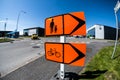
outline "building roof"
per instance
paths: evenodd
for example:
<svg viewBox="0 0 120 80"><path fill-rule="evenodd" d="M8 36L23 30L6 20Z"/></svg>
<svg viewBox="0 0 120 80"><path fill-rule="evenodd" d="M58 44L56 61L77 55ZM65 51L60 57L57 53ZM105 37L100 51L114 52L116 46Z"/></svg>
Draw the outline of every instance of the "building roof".
<svg viewBox="0 0 120 80"><path fill-rule="evenodd" d="M30 28L23 29L25 30L36 29L43 29L45 28L37 27L34 27Z"/></svg>
<svg viewBox="0 0 120 80"><path fill-rule="evenodd" d="M19 31L13 31L6 34L14 34Z"/></svg>
<svg viewBox="0 0 120 80"><path fill-rule="evenodd" d="M0 31L1 32L13 32L11 31Z"/></svg>
<svg viewBox="0 0 120 80"><path fill-rule="evenodd" d="M87 29L87 32L92 29L99 26L102 26L111 28L116 29L116 28L109 26L100 24L96 24L91 27ZM97 26L96 27L96 25L97 25Z"/></svg>

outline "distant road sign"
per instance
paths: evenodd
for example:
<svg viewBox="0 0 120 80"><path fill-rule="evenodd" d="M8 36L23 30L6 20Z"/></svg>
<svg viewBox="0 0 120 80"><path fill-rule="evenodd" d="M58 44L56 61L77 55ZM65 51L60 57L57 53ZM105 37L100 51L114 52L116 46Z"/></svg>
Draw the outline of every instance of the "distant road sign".
<svg viewBox="0 0 120 80"><path fill-rule="evenodd" d="M85 61L86 48L86 44L81 43L83 44L73 43L60 43L46 42L45 45L45 51L46 59L56 62L68 64L75 66L83 66Z"/></svg>
<svg viewBox="0 0 120 80"><path fill-rule="evenodd" d="M71 12L73 13L64 14L56 16L51 17L46 19L45 22L45 35L48 36L64 35L86 35L86 26L85 21L84 12Z"/></svg>
<svg viewBox="0 0 120 80"><path fill-rule="evenodd" d="M115 10L115 14L120 8L120 4L119 0L118 0L116 5L114 9Z"/></svg>

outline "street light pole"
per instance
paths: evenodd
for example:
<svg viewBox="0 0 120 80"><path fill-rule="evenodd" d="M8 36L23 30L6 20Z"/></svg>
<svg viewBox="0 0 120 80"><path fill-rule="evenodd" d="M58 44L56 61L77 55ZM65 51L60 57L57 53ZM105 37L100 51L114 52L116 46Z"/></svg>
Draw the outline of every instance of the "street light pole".
<svg viewBox="0 0 120 80"><path fill-rule="evenodd" d="M6 30L7 22L8 18L6 18L6 20L4 24L4 32L5 30L4 35L4 40L6 36Z"/></svg>
<svg viewBox="0 0 120 80"><path fill-rule="evenodd" d="M16 32L18 30L18 26L19 20L21 13L27 13L24 11L20 11L18 15L16 27Z"/></svg>
<svg viewBox="0 0 120 80"><path fill-rule="evenodd" d="M4 31L6 31L7 22L8 18L7 17L4 25Z"/></svg>

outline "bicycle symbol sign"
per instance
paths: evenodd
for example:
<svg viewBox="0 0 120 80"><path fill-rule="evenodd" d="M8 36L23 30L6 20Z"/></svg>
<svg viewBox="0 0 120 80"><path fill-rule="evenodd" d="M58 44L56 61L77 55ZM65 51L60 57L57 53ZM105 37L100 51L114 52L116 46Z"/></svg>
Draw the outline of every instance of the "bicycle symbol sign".
<svg viewBox="0 0 120 80"><path fill-rule="evenodd" d="M52 61L60 63L68 64L76 66L84 66L85 59L86 49L86 44L84 43L79 43L81 44L75 43L60 43L50 42L46 42L45 45L45 55L46 59Z"/></svg>
<svg viewBox="0 0 120 80"><path fill-rule="evenodd" d="M54 49L50 48L51 49L47 52L48 56L56 56L57 58L61 57L61 56L60 52L56 51L55 47Z"/></svg>

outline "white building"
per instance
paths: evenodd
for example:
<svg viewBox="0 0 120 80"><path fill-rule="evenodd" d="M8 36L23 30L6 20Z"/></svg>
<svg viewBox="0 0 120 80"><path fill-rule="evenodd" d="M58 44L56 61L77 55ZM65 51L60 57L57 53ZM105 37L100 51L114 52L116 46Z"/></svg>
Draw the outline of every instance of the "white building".
<svg viewBox="0 0 120 80"><path fill-rule="evenodd" d="M37 34L39 36L44 36L44 28L38 27L34 27L32 28L28 28L23 30L24 37L25 36L31 36L33 34Z"/></svg>
<svg viewBox="0 0 120 80"><path fill-rule="evenodd" d="M91 27L87 30L87 35L94 37L96 39L112 39L112 40L116 38L116 28L111 27L103 25L97 24Z"/></svg>

